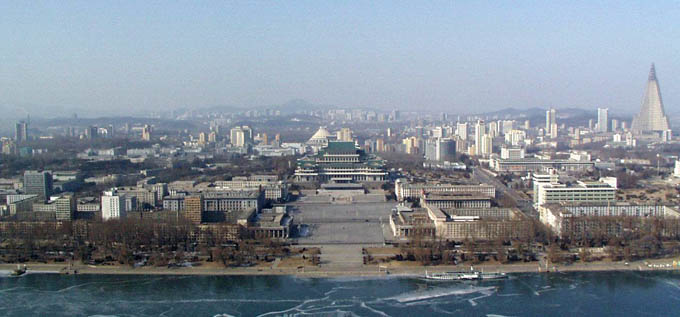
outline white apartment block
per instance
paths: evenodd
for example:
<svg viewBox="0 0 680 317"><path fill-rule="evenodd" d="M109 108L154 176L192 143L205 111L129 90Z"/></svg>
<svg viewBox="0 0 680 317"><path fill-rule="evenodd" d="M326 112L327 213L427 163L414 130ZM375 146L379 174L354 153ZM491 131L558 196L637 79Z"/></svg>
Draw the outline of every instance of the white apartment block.
<svg viewBox="0 0 680 317"><path fill-rule="evenodd" d="M589 220L600 217L634 217L642 219L649 218L659 218L663 219L674 218L680 218L680 212L675 208L663 205L638 204L610 202L604 203L583 203L561 202L563 203L548 204L544 205L539 208L540 218L541 222L548 226L555 234L562 236L570 232L582 233L585 230L589 230ZM611 226L616 231L622 230L619 226ZM618 234L619 232L609 232L612 234ZM576 218L581 220L575 222Z"/></svg>
<svg viewBox="0 0 680 317"><path fill-rule="evenodd" d="M612 177L602 178L598 181L579 181L575 184L565 184L555 180L555 176L534 175L534 203L536 207L551 203L570 202L600 202L615 201L617 188L616 179Z"/></svg>
<svg viewBox="0 0 680 317"><path fill-rule="evenodd" d="M522 148L514 148L502 147L501 150L501 159L509 159L514 160L521 159L525 158L525 150Z"/></svg>
<svg viewBox="0 0 680 317"><path fill-rule="evenodd" d="M109 191L105 191L101 199L101 203L102 219L103 221L119 219L126 217L125 196L118 194L117 190L113 189Z"/></svg>
<svg viewBox="0 0 680 317"><path fill-rule="evenodd" d="M522 130L510 130L509 132L505 133L504 137L505 141L505 143L509 144L513 146L518 146L522 144L526 137L526 132Z"/></svg>

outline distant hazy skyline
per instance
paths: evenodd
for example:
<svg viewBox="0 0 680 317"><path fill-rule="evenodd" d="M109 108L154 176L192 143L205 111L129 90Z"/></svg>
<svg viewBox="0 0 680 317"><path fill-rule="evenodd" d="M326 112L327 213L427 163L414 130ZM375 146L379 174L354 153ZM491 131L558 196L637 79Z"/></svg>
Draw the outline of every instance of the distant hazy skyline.
<svg viewBox="0 0 680 317"><path fill-rule="evenodd" d="M0 2L0 106L40 105L52 111L67 108L97 109L106 115L134 111L222 105L259 106L282 104L292 99L303 99L315 104L330 104L342 107L368 107L472 113L506 108L553 107L610 108L610 113L636 113L640 107L650 63L655 62L666 111L674 114L680 101L680 3L676 1L587 1L487 2L475 1L411 2L377 1L355 2L324 1L239 2L211 1L164 2L140 1L102 2L80 1L6 1Z"/></svg>

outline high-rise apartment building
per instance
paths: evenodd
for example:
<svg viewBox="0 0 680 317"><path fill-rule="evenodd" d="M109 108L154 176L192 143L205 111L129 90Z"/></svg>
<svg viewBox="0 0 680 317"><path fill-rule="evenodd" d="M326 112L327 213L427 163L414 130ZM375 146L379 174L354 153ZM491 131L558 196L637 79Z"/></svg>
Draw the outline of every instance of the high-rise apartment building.
<svg viewBox="0 0 680 317"><path fill-rule="evenodd" d="M467 140L468 138L468 124L466 123L457 123L456 130L456 134L463 140Z"/></svg>
<svg viewBox="0 0 680 317"><path fill-rule="evenodd" d="M507 132L506 133L504 137L505 141L505 143L509 144L513 146L518 146L525 140L526 136L526 132L522 130L511 130Z"/></svg>
<svg viewBox="0 0 680 317"><path fill-rule="evenodd" d="M94 126L90 126L86 128L84 132L85 132L85 137L88 139L92 139L97 138L98 134L98 127Z"/></svg>
<svg viewBox="0 0 680 317"><path fill-rule="evenodd" d="M101 203L102 219L103 221L121 219L126 217L126 211L125 196L118 193L115 188L109 191L105 191L101 197Z"/></svg>
<svg viewBox="0 0 680 317"><path fill-rule="evenodd" d="M152 130L151 126L145 124L142 130L142 140L146 141L150 141L151 139Z"/></svg>
<svg viewBox="0 0 680 317"><path fill-rule="evenodd" d="M245 142L245 134L242 128L243 127L238 126L233 128L230 131L230 142L232 146L244 146Z"/></svg>
<svg viewBox="0 0 680 317"><path fill-rule="evenodd" d="M28 170L24 172L23 186L23 190L25 194L33 194L38 195L41 200L48 200L52 192L53 186L53 182L51 173L47 171L34 171Z"/></svg>
<svg viewBox="0 0 680 317"><path fill-rule="evenodd" d="M402 140L402 144L404 144L405 152L408 154L414 154L418 153L419 149L419 139L413 136L409 137Z"/></svg>
<svg viewBox="0 0 680 317"><path fill-rule="evenodd" d="M252 143L252 130L247 126L236 126L230 130L230 143L234 146L239 147L243 147L247 145Z"/></svg>
<svg viewBox="0 0 680 317"><path fill-rule="evenodd" d="M200 224L203 220L204 203L203 202L204 199L202 195L194 195L188 196L184 199L184 215L187 220L194 224Z"/></svg>
<svg viewBox="0 0 680 317"><path fill-rule="evenodd" d="M552 136L553 135L552 128L554 125L556 128L556 110L552 108L551 109L546 111L546 129L545 134L548 135Z"/></svg>
<svg viewBox="0 0 680 317"><path fill-rule="evenodd" d="M113 138L117 135L114 134L116 134L114 125L110 124L107 128L107 137L109 138Z"/></svg>
<svg viewBox="0 0 680 317"><path fill-rule="evenodd" d="M55 204L55 219L58 221L69 221L73 219L75 213L76 207L75 199L73 195L63 195L55 200L52 204Z"/></svg>
<svg viewBox="0 0 680 317"><path fill-rule="evenodd" d="M383 152L385 147L384 140L382 138L378 138L376 141L375 153L376 152Z"/></svg>
<svg viewBox="0 0 680 317"><path fill-rule="evenodd" d="M435 139L430 139L426 142L425 157L427 160L436 161L452 161L455 159L456 147L456 141L451 139L445 138L439 138Z"/></svg>
<svg viewBox="0 0 680 317"><path fill-rule="evenodd" d="M341 130L336 133L336 138L338 141L342 141L349 142L353 141L352 131L348 128L342 128Z"/></svg>
<svg viewBox="0 0 680 317"><path fill-rule="evenodd" d="M514 129L514 125L515 121L513 120L504 120L502 121L501 122L501 134L505 135L505 134Z"/></svg>
<svg viewBox="0 0 680 317"><path fill-rule="evenodd" d="M551 126L550 133L550 137L553 138L553 139L558 137L558 127L557 123L553 123Z"/></svg>
<svg viewBox="0 0 680 317"><path fill-rule="evenodd" d="M15 141L18 142L24 142L28 140L28 123L24 121L23 121L16 123L15 130Z"/></svg>
<svg viewBox="0 0 680 317"><path fill-rule="evenodd" d="M437 139L436 148L436 159L439 161L452 161L455 159L456 151L456 141L452 139L447 138Z"/></svg>
<svg viewBox="0 0 680 317"><path fill-rule="evenodd" d="M434 138L443 138L445 135L445 130L443 127L439 126L437 127L436 127L431 130L432 136Z"/></svg>
<svg viewBox="0 0 680 317"><path fill-rule="evenodd" d="M484 121L479 120L475 125L475 145L474 143L475 148L474 155L480 156L483 155L482 150L482 144L484 135L486 135L485 126Z"/></svg>
<svg viewBox="0 0 680 317"><path fill-rule="evenodd" d="M598 108L597 111L597 116L598 120L597 125L598 131L603 132L609 132L609 131L608 108Z"/></svg>
<svg viewBox="0 0 680 317"><path fill-rule="evenodd" d="M487 134L485 134L482 138L481 146L480 151L480 155L486 157L490 156L492 152L493 144L493 139L491 135Z"/></svg>
<svg viewBox="0 0 680 317"><path fill-rule="evenodd" d="M497 137L499 134L499 126L498 122L494 121L491 121L488 126L488 134L493 138Z"/></svg>

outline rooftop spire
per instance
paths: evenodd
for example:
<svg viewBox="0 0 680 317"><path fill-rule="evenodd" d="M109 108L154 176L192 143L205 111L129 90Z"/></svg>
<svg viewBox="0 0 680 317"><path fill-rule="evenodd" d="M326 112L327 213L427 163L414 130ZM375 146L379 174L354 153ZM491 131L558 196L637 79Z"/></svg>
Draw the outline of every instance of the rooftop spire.
<svg viewBox="0 0 680 317"><path fill-rule="evenodd" d="M648 80L652 81L652 80L656 81L657 80L656 75L654 62L653 64L652 62L649 74L649 76Z"/></svg>

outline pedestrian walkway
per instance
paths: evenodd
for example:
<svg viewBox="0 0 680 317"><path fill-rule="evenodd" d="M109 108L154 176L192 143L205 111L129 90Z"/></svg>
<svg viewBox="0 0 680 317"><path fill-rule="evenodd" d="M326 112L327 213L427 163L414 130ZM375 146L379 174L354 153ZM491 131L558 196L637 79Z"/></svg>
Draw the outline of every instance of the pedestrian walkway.
<svg viewBox="0 0 680 317"><path fill-rule="evenodd" d="M321 267L336 268L343 267L347 268L354 267L359 267L363 266L363 262L362 245L345 245L340 244L336 245L325 245L321 246L321 253L320 257L321 261Z"/></svg>

